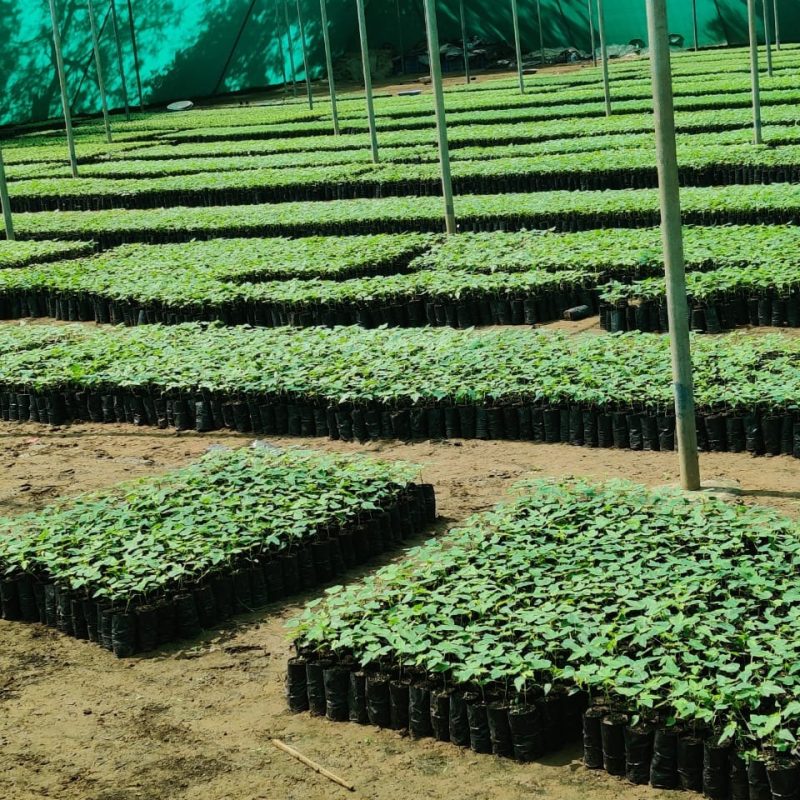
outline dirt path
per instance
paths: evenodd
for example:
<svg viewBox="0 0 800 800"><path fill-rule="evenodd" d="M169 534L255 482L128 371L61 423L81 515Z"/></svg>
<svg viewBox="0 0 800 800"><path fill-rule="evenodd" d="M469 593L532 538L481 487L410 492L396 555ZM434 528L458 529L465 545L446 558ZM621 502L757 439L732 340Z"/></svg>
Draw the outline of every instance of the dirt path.
<svg viewBox="0 0 800 800"><path fill-rule="evenodd" d="M60 497L89 491L186 464L214 445L245 446L254 437L223 431L202 435L120 425L76 424L55 429L35 424L0 423L0 514L20 513L38 508ZM366 452L383 458L408 460L421 465L423 478L436 485L440 508L445 520L454 521L492 506L521 477L578 475L596 478L625 478L651 485L674 484L678 481L677 461L673 453L637 452L518 442L462 440L408 444L389 442L358 444L315 438L275 438L268 440L283 446L306 446L346 452ZM741 486L744 502L764 502L792 515L800 515L800 460L784 457L752 457L746 454L709 453L701 455L703 480L731 479Z"/></svg>
<svg viewBox="0 0 800 800"><path fill-rule="evenodd" d="M68 800L121 800L175 798L190 800L325 800L349 795L276 750L268 739L279 736L354 783L359 797L381 800L424 797L434 800L520 800L536 796L556 800L665 798L669 796L582 769L575 749L540 764L521 765L432 742L416 743L391 732L289 714L284 705L282 679L289 648L282 625L313 593L238 620L187 646L164 649L148 658L119 661L95 645L67 639L44 627L0 622L0 795L18 800L47 797ZM189 462L212 444L245 445L249 437L227 434L203 436L120 426L76 425L52 432L35 425L0 425L0 513L16 513L42 506L54 498L105 486ZM424 478L436 484L444 525L491 506L522 476L578 474L599 477L629 477L654 485L677 480L675 456L505 442L350 445L319 440L276 440L340 450L360 450L421 463ZM704 476L739 480L748 493L747 502L768 502L791 514L800 514L800 461L785 458L761 459L723 454L703 457Z"/></svg>

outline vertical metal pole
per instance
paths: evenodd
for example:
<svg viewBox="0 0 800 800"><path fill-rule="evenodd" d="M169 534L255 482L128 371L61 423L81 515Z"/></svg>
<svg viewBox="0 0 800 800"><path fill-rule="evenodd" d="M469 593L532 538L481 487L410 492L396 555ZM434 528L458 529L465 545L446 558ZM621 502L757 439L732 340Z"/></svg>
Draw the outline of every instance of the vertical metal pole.
<svg viewBox="0 0 800 800"><path fill-rule="evenodd" d="M592 0L587 0L588 15L590 39L591 41L591 51L593 66L597 68L597 57L595 43L595 34L593 13L592 4Z"/></svg>
<svg viewBox="0 0 800 800"><path fill-rule="evenodd" d="M692 0L692 13L693 35L694 50L696 53L699 49L698 22L697 13L697 0Z"/></svg>
<svg viewBox="0 0 800 800"><path fill-rule="evenodd" d="M292 83L292 94L295 99L297 96L296 71L294 57L293 44L291 34L288 5L288 0L284 0L284 7L285 27L287 39L290 67L290 72Z"/></svg>
<svg viewBox="0 0 800 800"><path fill-rule="evenodd" d="M605 26L603 0L597 0L597 8L601 51L602 71L605 108L605 112L607 116L611 116L612 110L609 80L608 57L607 45L605 35Z"/></svg>
<svg viewBox="0 0 800 800"><path fill-rule="evenodd" d="M404 44L402 26L402 22L400 6L400 0L396 0L396 13L398 37L399 42L401 74L405 74L405 65Z"/></svg>
<svg viewBox="0 0 800 800"><path fill-rule="evenodd" d="M465 81L469 85L471 81L469 58L467 39L466 12L465 11L464 0L459 0L460 16L464 59Z"/></svg>
<svg viewBox="0 0 800 800"><path fill-rule="evenodd" d="M5 233L5 238L10 241L15 241L15 236L11 211L10 200L8 191L2 150L0 150L0 205L3 214Z"/></svg>
<svg viewBox="0 0 800 800"><path fill-rule="evenodd" d="M435 0L424 0L424 5L431 70L431 77L434 94L437 135L439 150L443 197L444 201L446 232L453 235L457 232L455 216L446 121L442 83L438 26L436 15Z"/></svg>
<svg viewBox="0 0 800 800"><path fill-rule="evenodd" d="M756 12L756 0L747 0L748 10L748 19L751 65L752 94L754 125L754 143L758 145L763 144L761 115L760 92L759 61Z"/></svg>
<svg viewBox="0 0 800 800"><path fill-rule="evenodd" d="M59 79L63 112L65 121L65 126L72 176L78 177L77 161L71 115L62 50L55 0L49 0L56 65Z"/></svg>
<svg viewBox="0 0 800 800"><path fill-rule="evenodd" d="M103 73L95 15L94 10L93 0L88 0L88 13L90 24L97 77L99 92L100 91L102 111L107 142L111 143L112 139L104 77Z"/></svg>
<svg viewBox="0 0 800 800"><path fill-rule="evenodd" d="M135 72L139 102L139 110L143 113L143 96L140 71L140 65L137 39L135 29L135 25L132 4L132 0L127 0L127 4L129 17L129 24L132 44Z"/></svg>
<svg viewBox="0 0 800 800"><path fill-rule="evenodd" d="M542 21L541 0L536 0L537 13L539 33L540 53L540 57L543 65L545 62L545 58L544 45Z"/></svg>
<svg viewBox="0 0 800 800"><path fill-rule="evenodd" d="M303 61L305 74L305 78L307 93L307 97L310 110L313 110L313 96L305 37L304 26L300 2L300 0L296 0L296 6L299 28Z"/></svg>
<svg viewBox="0 0 800 800"><path fill-rule="evenodd" d="M779 10L778 0L773 0L773 14L776 50L781 51L780 29Z"/></svg>
<svg viewBox="0 0 800 800"><path fill-rule="evenodd" d="M520 92L524 94L525 90L522 61L521 44L518 13L517 0L511 0L512 20L515 44L518 78Z"/></svg>
<svg viewBox="0 0 800 800"><path fill-rule="evenodd" d="M682 487L688 491L700 490L700 476L695 416L693 378L685 278L685 270L673 98L666 7L666 0L647 0L648 27L653 93L662 235L666 276L668 313L676 419L676 430Z"/></svg>
<svg viewBox="0 0 800 800"><path fill-rule="evenodd" d="M334 135L338 136L340 133L334 75L326 6L328 0L320 0L321 20L326 62L326 68L328 79Z"/></svg>
<svg viewBox="0 0 800 800"><path fill-rule="evenodd" d="M288 96L288 85L286 73L285 56L282 37L279 33L277 38L281 68L281 73L283 85L283 102L285 103ZM276 5L276 30L279 30L280 26L280 13L278 8Z"/></svg>
<svg viewBox="0 0 800 800"><path fill-rule="evenodd" d="M376 125L373 99L371 73L364 5L364 0L356 0L363 71L371 149L373 162L378 164L379 158Z"/></svg>
<svg viewBox="0 0 800 800"><path fill-rule="evenodd" d="M116 7L116 0L111 0L111 13L113 33L115 39L118 63L122 87L126 119L130 121L130 110L128 93L124 67L123 58Z"/></svg>
<svg viewBox="0 0 800 800"><path fill-rule="evenodd" d="M771 43L770 21L769 16L769 4L768 0L762 0L763 19L765 40L767 65L767 72L769 77L773 76L772 54Z"/></svg>

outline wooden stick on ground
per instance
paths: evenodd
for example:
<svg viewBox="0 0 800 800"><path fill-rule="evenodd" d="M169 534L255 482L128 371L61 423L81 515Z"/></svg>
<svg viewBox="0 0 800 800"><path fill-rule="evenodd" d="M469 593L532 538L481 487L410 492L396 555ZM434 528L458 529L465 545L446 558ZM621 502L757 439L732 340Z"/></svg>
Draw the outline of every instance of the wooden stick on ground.
<svg viewBox="0 0 800 800"><path fill-rule="evenodd" d="M352 792L355 792L355 787L305 756L295 749L278 739L271 739L272 744L279 749L287 753L326 778Z"/></svg>

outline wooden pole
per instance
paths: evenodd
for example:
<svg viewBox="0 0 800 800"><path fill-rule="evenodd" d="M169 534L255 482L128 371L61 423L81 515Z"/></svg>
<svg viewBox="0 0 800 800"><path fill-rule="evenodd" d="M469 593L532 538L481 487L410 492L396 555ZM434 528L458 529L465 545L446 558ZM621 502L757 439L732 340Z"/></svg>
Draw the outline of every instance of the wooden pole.
<svg viewBox="0 0 800 800"><path fill-rule="evenodd" d="M692 13L693 35L694 50L696 53L699 49L698 20L697 13L697 0L692 0Z"/></svg>
<svg viewBox="0 0 800 800"><path fill-rule="evenodd" d="M107 142L111 143L112 139L106 91L101 58L97 28L94 10L93 0L88 0L88 13L90 24L92 38L94 57L97 75L98 87L100 93L103 118Z"/></svg>
<svg viewBox="0 0 800 800"><path fill-rule="evenodd" d="M61 42L61 38L58 21L55 0L49 0L56 64L59 81L69 155L72 177L78 177L78 169L71 115Z"/></svg>
<svg viewBox="0 0 800 800"><path fill-rule="evenodd" d="M769 15L769 4L768 0L762 0L763 19L765 40L767 67L767 73L769 77L773 77L772 51L771 44L770 22Z"/></svg>
<svg viewBox="0 0 800 800"><path fill-rule="evenodd" d="M320 0L321 20L325 53L327 75L328 79L332 118L334 135L338 136L340 132L334 74L326 5L328 0Z"/></svg>
<svg viewBox="0 0 800 800"><path fill-rule="evenodd" d="M609 77L607 44L605 34L605 25L603 0L597 0L597 7L601 53L603 85L605 108L605 114L610 117L612 113Z"/></svg>
<svg viewBox="0 0 800 800"><path fill-rule="evenodd" d="M667 300L676 420L676 430L682 487L694 492L700 489L700 475L695 416L693 376L685 277L685 269L672 84L666 8L666 0L647 0L647 12L654 109L662 235L667 288Z"/></svg>
<svg viewBox="0 0 800 800"><path fill-rule="evenodd" d="M300 0L296 0L296 6L299 28L301 43L302 55L304 67L308 102L310 110L313 110L313 93L311 83L310 73L305 36L305 32L303 18L301 9Z"/></svg>
<svg viewBox="0 0 800 800"><path fill-rule="evenodd" d="M378 163L379 159L378 146L372 86L371 74L364 4L364 0L356 0L364 82L365 90L372 159L374 163Z"/></svg>
<svg viewBox="0 0 800 800"><path fill-rule="evenodd" d="M296 71L294 58L293 43L291 34L288 4L288 0L284 0L284 6L285 28L287 39L290 67L290 72L292 83L292 94L295 99L297 96Z"/></svg>
<svg viewBox="0 0 800 800"><path fill-rule="evenodd" d="M434 0L424 0L424 6L431 71L431 78L434 95L437 135L439 150L442 187L445 210L445 222L446 232L451 235L457 232L455 216L445 109L442 82L438 25Z"/></svg>
<svg viewBox="0 0 800 800"><path fill-rule="evenodd" d="M459 0L460 17L462 37L464 62L465 78L466 83L469 85L471 81L469 57L467 42L467 34L466 15L465 11L464 0Z"/></svg>
<svg viewBox="0 0 800 800"><path fill-rule="evenodd" d="M517 0L511 0L512 21L514 34L516 58L517 64L518 80L520 93L525 93L525 88L523 72L521 45Z"/></svg>
<svg viewBox="0 0 800 800"><path fill-rule="evenodd" d="M119 72L121 80L126 118L126 120L130 121L130 106L124 67L123 56L119 31L118 18L116 8L116 0L111 0L111 14L113 34L115 39Z"/></svg>
<svg viewBox="0 0 800 800"><path fill-rule="evenodd" d="M591 42L591 51L593 66L597 68L597 58L595 42L595 34L593 13L592 4L592 0L587 0L588 17L590 38Z"/></svg>
<svg viewBox="0 0 800 800"><path fill-rule="evenodd" d="M751 64L752 97L754 125L754 142L757 146L763 143L761 114L760 92L759 60L757 30L756 7L756 0L747 0L748 8L748 20Z"/></svg>
<svg viewBox="0 0 800 800"><path fill-rule="evenodd" d="M5 237L8 241L13 241L16 239L14 230L11 209L2 151L0 149L0 208L1 206L4 221Z"/></svg>
<svg viewBox="0 0 800 800"><path fill-rule="evenodd" d="M140 112L144 112L143 101L143 96L140 71L140 65L138 48L132 4L132 0L127 0L127 4L129 17L129 23L134 61L135 74L136 78Z"/></svg>

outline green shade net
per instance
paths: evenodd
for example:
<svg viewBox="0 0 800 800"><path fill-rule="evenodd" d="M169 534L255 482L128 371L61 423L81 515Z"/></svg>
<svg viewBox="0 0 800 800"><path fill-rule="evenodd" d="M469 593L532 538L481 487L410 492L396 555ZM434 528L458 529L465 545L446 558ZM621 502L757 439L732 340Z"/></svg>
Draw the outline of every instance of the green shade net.
<svg viewBox="0 0 800 800"><path fill-rule="evenodd" d="M291 77L289 52L294 58L296 80L303 80L304 74L295 0L288 1L289 27L287 31L282 0L129 0L115 0L118 15L123 65L131 107L139 105L131 32L135 31L138 46L143 99L146 105L163 105L175 99L192 99L283 84L284 75ZM0 0L0 125L58 118L61 112L47 0ZM96 114L101 107L93 61L86 0L57 0L71 104L75 114ZM424 40L423 0L384 0L366 0L370 47L409 51ZM745 44L747 35L746 0L697 0L700 45ZM542 0L544 46L590 48L586 0ZM512 41L510 0L464 0L469 34L488 41ZM608 43L625 45L634 39L646 40L645 0L605 0ZM101 51L110 105L118 109L124 105L122 86L108 0L95 0L95 14L101 30ZM355 0L327 0L334 54L358 53ZM324 56L318 0L300 0L313 78L324 75ZM535 0L519 0L523 51L536 51L540 45ZM687 46L692 44L691 0L668 0L670 32L682 35ZM437 0L441 41L460 41L459 3L455 0ZM794 0L778 0L783 41L800 40L800 5Z"/></svg>

